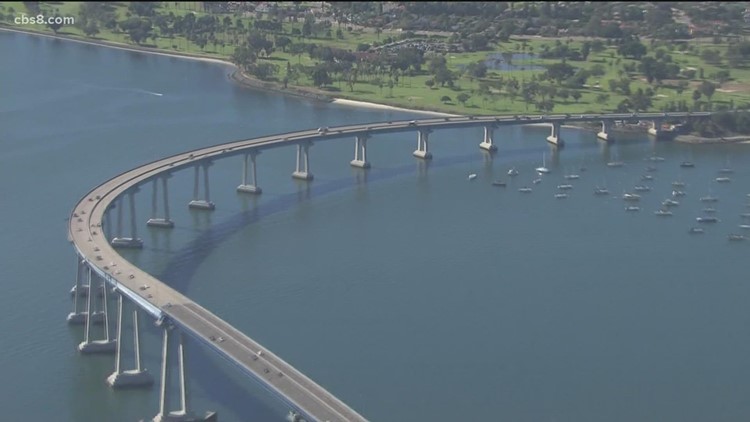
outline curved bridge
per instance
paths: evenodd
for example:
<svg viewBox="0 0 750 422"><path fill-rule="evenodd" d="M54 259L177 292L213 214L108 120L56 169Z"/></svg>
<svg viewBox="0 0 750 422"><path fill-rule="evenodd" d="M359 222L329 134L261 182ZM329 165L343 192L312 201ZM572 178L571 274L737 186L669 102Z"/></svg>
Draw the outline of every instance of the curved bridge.
<svg viewBox="0 0 750 422"><path fill-rule="evenodd" d="M351 165L364 168L369 167L366 157L366 139L378 133L418 131L416 157L429 159L428 136L431 130L483 126L485 131L480 147L489 150L495 149L491 132L498 126L548 122L553 127L549 142L559 143L559 127L563 122L602 121L600 136L605 139L610 122L621 120L651 120L655 128L664 119L677 118L709 117L711 113L644 113L638 114L554 115L480 117L468 116L374 123L307 130L221 144L191 151L158 160L121 174L99 185L82 198L74 208L69 219L69 238L76 250L79 268L75 293L76 305L69 321L81 315L87 326L86 342L79 347L85 353L89 344L89 327L95 315L88 319L93 294L87 294L89 302L85 315L78 312L77 297L85 292L80 288L93 286L92 274L152 316L165 327L162 369L161 408L155 420L191 420L185 398L182 346L179 353L182 385L182 410L170 413L166 403L168 332L175 327L216 351L239 367L290 406L292 419L314 421L366 421L366 419L333 395L256 342L190 299L129 262L117 253L114 247L141 247L142 243L135 234L134 192L148 182L154 182L153 209L156 214L158 181L163 182L164 218L152 217L148 225L168 228L174 226L168 215L167 179L171 173L191 167L195 169L195 200L189 204L194 208L212 210L213 204L208 197L208 166L216 159L237 155L245 155L245 174L238 192L261 193L255 179L255 158L264 149L297 145L297 167L293 177L310 181L308 151L313 142L355 136L355 155ZM131 236L107 239L103 231L104 224L113 205L126 196L130 196ZM205 178L204 199L198 198L199 184L199 170L202 166ZM80 283L82 268L89 271L89 286ZM121 374L119 361L120 331L118 326L118 357L115 376ZM252 183L248 183L248 158L252 159ZM118 210L118 231L122 225L122 205ZM136 333L136 353L138 353L137 320L134 316ZM122 301L118 320L122 323Z"/></svg>

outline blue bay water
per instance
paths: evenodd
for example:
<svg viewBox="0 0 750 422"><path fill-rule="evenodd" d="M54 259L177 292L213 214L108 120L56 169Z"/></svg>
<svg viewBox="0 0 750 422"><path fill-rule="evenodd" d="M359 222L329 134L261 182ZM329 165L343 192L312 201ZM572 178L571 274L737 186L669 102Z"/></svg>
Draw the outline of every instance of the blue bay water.
<svg viewBox="0 0 750 422"><path fill-rule="evenodd" d="M498 153L491 159L478 150L481 129L440 131L430 137L434 161L424 164L410 155L416 143L415 133L379 136L368 142L372 170L351 169L353 139L315 143L311 150L312 184L293 181L294 149L267 150L259 158L258 178L264 193L256 199L236 194L242 169L238 157L217 161L210 171L214 213L191 212L192 172L177 173L169 182L172 213L177 226L169 233L144 227L150 210L150 185L138 195L139 232L147 247L125 255L252 336L373 421L454 420L582 421L745 420L750 414L750 378L746 264L750 244L727 241L727 233L738 232L750 191L750 156L745 145L697 146L651 141L643 135L622 135L609 147L595 140L593 132L565 127L566 148L556 152L545 143L548 127L498 128ZM158 389L112 392L103 382L113 368L113 357L81 357L75 349L83 329L67 326L64 319L72 307L68 292L74 281L74 254L66 239L66 218L75 201L100 182L147 161L201 146L312 127L413 118L418 114L321 104L242 88L227 80L228 68L219 65L103 48L0 31L0 67L0 193L0 265L4 281L1 367L7 380L0 387L0 407L10 420L132 421L156 415ZM194 410L218 410L221 420L284 421L285 407L212 353L191 344L188 369ZM686 233L706 206L698 197L715 194L720 221L698 236ZM149 322L143 336L144 365L158 374L160 336ZM677 179L688 184L673 217L654 216ZM641 183L653 186L640 201L641 212L626 213L620 194ZM566 199L554 199L566 171L581 174ZM735 170L730 184L716 184L717 170L730 164ZM552 173L533 186L543 154ZM599 198L592 194L595 185L606 185L613 195ZM648 165L657 166L653 181L640 181ZM667 159L660 163L643 161L654 152ZM607 168L606 161L624 160L623 168ZM504 174L513 166L521 172L514 180ZM506 188L490 186L496 178L508 181ZM695 161L695 169L679 168L683 160ZM530 195L516 191L525 184L534 188Z"/></svg>

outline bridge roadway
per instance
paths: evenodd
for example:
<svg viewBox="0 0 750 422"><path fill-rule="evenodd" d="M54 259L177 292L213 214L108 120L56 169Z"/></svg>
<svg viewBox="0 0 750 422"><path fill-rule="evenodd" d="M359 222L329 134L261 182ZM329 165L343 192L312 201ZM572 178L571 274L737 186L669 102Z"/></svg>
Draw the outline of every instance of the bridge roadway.
<svg viewBox="0 0 750 422"><path fill-rule="evenodd" d="M120 256L104 236L102 225L106 211L117 198L136 186L142 185L165 172L169 173L195 165L199 162L265 149L314 141L369 134L411 131L422 129L457 128L475 126L584 121L648 119L673 117L680 118L692 116L703 117L711 113L643 113L569 116L563 115L507 117L468 116L374 123L327 128L326 134L314 129L227 143L190 151L154 161L118 175L98 186L85 195L74 208L69 219L69 239L78 253L93 271L156 318L165 318L245 371L309 421L365 421L367 420L340 400L287 363L212 313Z"/></svg>

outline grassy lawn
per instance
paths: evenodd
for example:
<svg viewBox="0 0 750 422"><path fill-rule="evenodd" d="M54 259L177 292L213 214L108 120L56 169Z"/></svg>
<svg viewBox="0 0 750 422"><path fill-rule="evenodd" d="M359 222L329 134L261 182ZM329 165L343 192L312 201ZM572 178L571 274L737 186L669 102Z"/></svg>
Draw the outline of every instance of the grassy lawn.
<svg viewBox="0 0 750 422"><path fill-rule="evenodd" d="M434 110L460 114L518 114L537 111L534 105L526 105L520 95L512 99L504 90L483 96L478 91L480 82L490 83L514 78L521 82L530 81L534 75L541 75L545 70L528 70L529 66L543 66L561 62L556 59L541 59L538 55L545 47L554 48L555 40L536 38L524 39L512 38L509 42L499 43L490 51L446 54L448 69L458 74L469 64L486 60L489 54L507 52L533 54L514 64L525 68L507 71L491 70L480 80L463 75L456 79L453 87L435 85L431 88L424 83L433 76L426 73L427 63L422 66L423 72L414 76L401 76L393 87L389 89L387 77L382 78L384 83L381 87L362 76L352 88L344 81L335 81L325 89L331 96L395 105L403 107ZM661 87L649 85L639 73L627 74L622 68L627 65L638 66L639 61L618 56L614 46L608 46L602 52L590 53L586 61L568 61L573 67L590 69L597 65L603 68L604 75L589 78L585 87L579 90L581 97L578 101L556 98L553 113L578 113L613 110L627 96L608 90L608 81L627 76L631 81L631 91L650 88L655 92L652 109L658 110L671 101L685 100L689 106L693 104L692 93L703 81L697 76L681 94L671 81L664 81ZM325 31L306 38L290 35L293 28L301 30L303 22L285 22L281 26L284 35L296 42L314 43L322 46L355 51L358 44L381 42L389 37L399 39L401 32L387 31L377 34L374 29L356 30L334 24L330 29L334 37L323 37ZM202 49L182 36L149 38L140 46L157 48L170 52L196 54L208 57L228 59L234 50L231 34L218 32L215 37L226 46L209 43ZM725 63L708 64L700 57L700 52L707 49L717 50L722 58L728 47L727 43L717 45L690 41L693 51L678 51L674 44L654 47L664 48L681 69L689 68L702 69L706 80L719 71L728 69ZM738 106L750 102L750 68L734 68L729 70L732 80L719 87L711 99L714 104L728 104L732 102ZM93 38L86 37L78 27L65 25L58 34L96 41L107 41L134 46L125 33L104 28ZM312 67L317 63L307 55L295 56L277 49L267 61L278 66L279 70L273 79L279 81L286 76L287 63ZM0 5L0 10L6 17L4 22L7 26L47 33L53 32L41 25L13 25L10 14L11 8L16 15L29 14L23 2L5 2ZM165 14L183 15L194 13L198 18L203 15L201 2L162 2L158 12ZM79 2L43 2L39 4L44 15L77 16L80 6ZM128 18L127 2L115 2L117 21ZM239 19L246 28L252 26L254 19L229 15L217 15L219 19L230 16L233 23ZM296 86L312 88L313 82L308 75L302 74L295 82ZM559 40L573 49L580 49L581 41ZM609 95L605 103L596 102L600 93ZM465 103L458 102L458 96L462 93L470 97ZM653 55L655 49L645 42L649 55ZM338 39L335 32L340 28L344 39ZM452 101L441 101L446 95Z"/></svg>

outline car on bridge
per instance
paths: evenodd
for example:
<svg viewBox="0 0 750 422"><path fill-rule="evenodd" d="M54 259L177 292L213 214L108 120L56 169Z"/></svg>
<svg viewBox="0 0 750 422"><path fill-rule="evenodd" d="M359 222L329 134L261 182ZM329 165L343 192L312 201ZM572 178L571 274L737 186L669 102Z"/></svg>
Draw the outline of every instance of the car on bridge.
<svg viewBox="0 0 750 422"><path fill-rule="evenodd" d="M329 129L327 128L329 127L322 127L318 128L318 133L323 134L327 133Z"/></svg>

